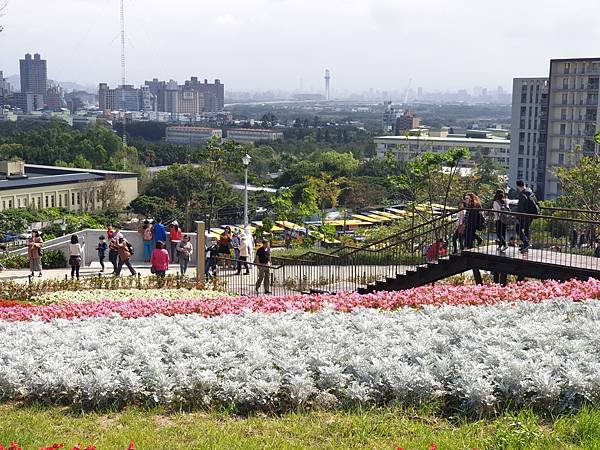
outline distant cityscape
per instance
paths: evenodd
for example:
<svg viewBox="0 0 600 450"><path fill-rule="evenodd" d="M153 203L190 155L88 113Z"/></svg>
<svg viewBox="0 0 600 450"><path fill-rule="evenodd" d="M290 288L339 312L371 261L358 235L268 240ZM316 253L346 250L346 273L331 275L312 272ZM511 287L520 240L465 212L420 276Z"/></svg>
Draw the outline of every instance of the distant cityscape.
<svg viewBox="0 0 600 450"><path fill-rule="evenodd" d="M126 85L111 87L106 83L99 83L97 93L80 90L65 91L59 83L48 80L48 62L37 54L26 54L20 61L20 90L14 89L0 70L0 120L42 119L54 116L64 119L74 126L83 125L102 119L118 122L125 115L130 121L152 121L169 123L163 139L169 143L194 145L203 143L213 136L249 143L283 139L285 127L312 126L306 121L300 124L299 119L266 122L253 118L235 120L225 101L232 102L230 106L265 102L298 104L288 108L311 114L329 110L356 113L381 114L379 133L372 130L379 158L391 151L397 158L407 159L424 150L442 151L458 144L493 159L505 169L511 186L518 179L524 179L541 198L555 198L563 192L555 174L555 167L575 165L577 154L598 155L598 145L592 137L599 127L598 118L600 78L600 58L560 59L550 61L550 77L528 78L514 78L511 94L500 87L493 90L478 86L470 92L464 89L453 93L428 93L421 87L392 92L372 90L359 94L335 92L334 74L326 69L322 93L284 92L260 93L226 92L224 83L217 79L212 82L194 76L180 84L174 80L165 81L154 78L137 87ZM414 112L415 105L428 104L512 104L512 114L505 128L499 124L482 126L472 130L441 125L436 127L424 123ZM364 126L358 121L347 123L359 127Z"/></svg>

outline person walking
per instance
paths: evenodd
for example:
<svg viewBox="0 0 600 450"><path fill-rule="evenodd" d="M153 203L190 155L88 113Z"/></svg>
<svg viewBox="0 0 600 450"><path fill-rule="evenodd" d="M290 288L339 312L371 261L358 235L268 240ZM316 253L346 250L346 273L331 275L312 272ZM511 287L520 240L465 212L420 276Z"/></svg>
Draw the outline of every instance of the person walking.
<svg viewBox="0 0 600 450"><path fill-rule="evenodd" d="M458 253L459 245L461 252L464 248L465 222L466 210L466 201L460 201L458 207L457 220L452 239L453 252L454 254Z"/></svg>
<svg viewBox="0 0 600 450"><path fill-rule="evenodd" d="M112 275L115 275L117 271L118 265L118 243L117 241L114 237L110 239L109 244L109 253L108 255L110 263L113 265L113 270Z"/></svg>
<svg viewBox="0 0 600 450"><path fill-rule="evenodd" d="M507 220L506 221L507 215L506 213L510 211L507 205L506 196L505 192L499 188L495 194L492 208L494 211L494 217L497 240L497 250L501 253L505 253L508 247L506 242Z"/></svg>
<svg viewBox="0 0 600 450"><path fill-rule="evenodd" d="M160 241L164 243L165 242L167 241L167 235L165 227L162 223L161 218L157 219L155 224L153 228L153 236L155 243Z"/></svg>
<svg viewBox="0 0 600 450"><path fill-rule="evenodd" d="M524 180L517 180L516 184L516 188L518 192L518 199L517 212L527 214L518 216L519 234L522 244L520 250L522 254L526 254L530 246L530 240L531 236L530 229L531 223L535 215L540 215L540 208L537 199L531 190L525 186Z"/></svg>
<svg viewBox="0 0 600 450"><path fill-rule="evenodd" d="M71 238L69 248L69 264L71 267L71 279L75 279L75 276L78 281L80 278L80 269L82 262L82 256L85 244L79 244L79 239L77 235L72 235Z"/></svg>
<svg viewBox="0 0 600 450"><path fill-rule="evenodd" d="M100 236L98 245L96 249L98 253L99 260L101 267L100 273L103 273L105 270L105 266L104 261L106 256L106 252L108 248L108 244L105 242L105 238L104 236Z"/></svg>
<svg viewBox="0 0 600 450"><path fill-rule="evenodd" d="M239 255L237 266L237 275L241 274L242 265L245 269L244 275L249 275L249 267L247 262L249 254L248 245L246 241L246 235L242 234L240 238Z"/></svg>
<svg viewBox="0 0 600 450"><path fill-rule="evenodd" d="M471 193L466 194L465 199L468 209L465 218L465 247L469 249L473 248L473 245L476 240L481 244L481 238L477 234L477 230L478 230L485 226L485 220L480 210L481 208L481 202L479 198L476 194L471 192Z"/></svg>
<svg viewBox="0 0 600 450"><path fill-rule="evenodd" d="M188 266L193 250L193 245L192 247L190 236L186 234L187 235L183 235L182 239L179 243L176 250L177 252L180 269L180 275L184 276L186 274Z"/></svg>
<svg viewBox="0 0 600 450"><path fill-rule="evenodd" d="M261 284L264 284L264 294L271 294L270 287L270 274L271 254L269 246L269 240L263 239L261 247L257 250L256 255L256 259L258 270L258 277L255 286L255 291L258 295Z"/></svg>
<svg viewBox="0 0 600 450"><path fill-rule="evenodd" d="M162 241L158 241L155 248L152 253L151 258L151 272L159 278L159 285L161 288L164 282L164 278L169 266L169 252L164 248L166 244Z"/></svg>
<svg viewBox="0 0 600 450"><path fill-rule="evenodd" d="M218 243L219 247L219 256L221 260L219 265L226 267L231 263L231 243L232 237L231 228L228 226L226 226L224 231L220 235Z"/></svg>
<svg viewBox="0 0 600 450"><path fill-rule="evenodd" d="M34 276L34 272L39 272L38 277L42 277L42 263L41 259L43 250L43 246L44 242L37 230L33 230L30 238L28 239L27 244L29 264L32 278Z"/></svg>
<svg viewBox="0 0 600 450"><path fill-rule="evenodd" d="M127 266L132 276L136 275L136 272L131 263L130 259L133 254L133 248L127 240L123 237L120 237L116 245L119 259L116 271L114 276L120 276L123 265Z"/></svg>
<svg viewBox="0 0 600 450"><path fill-rule="evenodd" d="M217 272L217 263L219 255L219 247L217 242L215 238L210 238L206 240L205 256L206 254L205 269L205 277L207 281L212 278L216 276Z"/></svg>
<svg viewBox="0 0 600 450"><path fill-rule="evenodd" d="M182 232L177 221L173 221L169 228L170 253L171 261L175 262L177 254L177 247L182 239Z"/></svg>
<svg viewBox="0 0 600 450"><path fill-rule="evenodd" d="M151 225L147 219L143 224L141 231L143 241L144 249L144 262L150 262L151 258L151 255L153 251L153 230Z"/></svg>

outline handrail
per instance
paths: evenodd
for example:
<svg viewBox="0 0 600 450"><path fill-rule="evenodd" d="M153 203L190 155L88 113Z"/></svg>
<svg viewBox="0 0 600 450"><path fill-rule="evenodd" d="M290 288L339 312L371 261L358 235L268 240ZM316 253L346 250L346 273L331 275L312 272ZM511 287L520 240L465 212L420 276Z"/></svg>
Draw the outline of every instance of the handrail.
<svg viewBox="0 0 600 450"><path fill-rule="evenodd" d="M392 235L364 245L360 247L348 246L344 246L338 249L332 254L317 252L313 250L309 250L295 258L277 257L279 259L296 261L311 254L331 256L335 253L338 253L346 248L352 248L354 251L348 254L351 254L359 250L366 250L370 247L398 238L399 235ZM458 210L449 210L446 214L434 218L430 220L401 231L400 234L404 234L426 226L450 217L458 212Z"/></svg>
<svg viewBox="0 0 600 450"><path fill-rule="evenodd" d="M600 211L596 210L589 210L573 208L551 207L541 206L540 204L540 209L555 211L567 212L584 213L596 214L600 214Z"/></svg>
<svg viewBox="0 0 600 450"><path fill-rule="evenodd" d="M595 224L600 225L600 221L595 221L580 219L576 219L565 217L566 218L560 217L550 216L538 214L533 214L520 212L508 211L500 211L492 209L482 208L467 208L464 210L470 211L489 212L499 214L507 214L520 217L528 217L540 219L555 220L580 223Z"/></svg>
<svg viewBox="0 0 600 450"><path fill-rule="evenodd" d="M369 248L373 245L367 245L363 247L344 247L347 248L352 248L352 251L344 255L340 256L336 254L330 254L319 252L309 251L297 258L275 257L279 260L287 262L303 262L310 263L314 261L301 260L300 258L312 254L323 257L338 260L342 258L351 256L361 251L372 253L380 253L392 247L404 244L415 239L448 226L452 222L445 222L435 227L421 232L391 243L384 247L375 249ZM442 219L446 219L449 215L446 215L427 222L403 231L400 234L405 234L410 231L414 231L420 228L424 228L426 225L430 225ZM395 235L376 242L381 243L391 239L392 238L399 238L399 235ZM284 263L279 266L285 265Z"/></svg>

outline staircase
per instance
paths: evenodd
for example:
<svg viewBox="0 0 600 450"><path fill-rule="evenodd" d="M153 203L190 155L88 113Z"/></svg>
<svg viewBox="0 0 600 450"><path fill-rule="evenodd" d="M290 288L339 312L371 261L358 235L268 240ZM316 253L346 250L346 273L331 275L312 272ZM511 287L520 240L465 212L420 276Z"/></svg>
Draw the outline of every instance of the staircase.
<svg viewBox="0 0 600 450"><path fill-rule="evenodd" d="M468 258L461 255L450 255L448 258L442 259L419 266L414 269L409 269L403 274L396 274L395 278L386 277L386 280L377 281L370 283L365 287L358 288L358 292L362 294L366 294L378 291L396 291L408 289L433 283L437 281L445 279L451 276L458 275L471 269Z"/></svg>

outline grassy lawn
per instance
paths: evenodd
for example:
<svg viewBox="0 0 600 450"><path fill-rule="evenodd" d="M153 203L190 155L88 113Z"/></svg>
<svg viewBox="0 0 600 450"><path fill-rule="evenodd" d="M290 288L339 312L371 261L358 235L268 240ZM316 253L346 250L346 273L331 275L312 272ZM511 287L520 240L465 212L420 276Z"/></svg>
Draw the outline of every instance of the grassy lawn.
<svg viewBox="0 0 600 450"><path fill-rule="evenodd" d="M86 444L94 443L99 449L125 450L130 441L134 441L137 449L198 449L207 448L248 449L270 448L278 449L321 448L341 449L352 448L385 449L429 449L432 443L436 443L438 449L589 449L600 448L600 410L585 409L577 414L544 421L526 410L516 415L505 414L493 420L464 420L446 419L425 410L417 411L390 407L346 412L315 412L272 417L263 415L243 418L224 413L169 413L159 410L130 409L121 412L105 413L75 413L69 409L8 405L2 405L0 409L0 443L17 440L24 450L35 449L58 442L65 443L68 449L78 443Z"/></svg>

